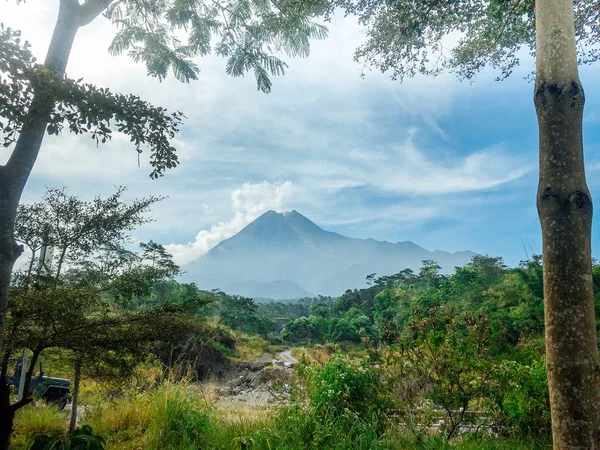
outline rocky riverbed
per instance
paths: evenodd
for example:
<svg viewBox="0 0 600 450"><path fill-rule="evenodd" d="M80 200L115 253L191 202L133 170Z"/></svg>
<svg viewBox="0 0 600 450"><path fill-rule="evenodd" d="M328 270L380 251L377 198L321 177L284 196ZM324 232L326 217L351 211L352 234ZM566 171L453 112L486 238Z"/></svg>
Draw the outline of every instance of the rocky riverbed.
<svg viewBox="0 0 600 450"><path fill-rule="evenodd" d="M228 402L243 403L250 405L263 406L279 404L288 401L290 390L289 385L294 365L298 362L292 355L291 350L287 350L276 354L275 358L265 355L255 361L243 362L233 362L221 376L216 379L211 383L216 384L219 400Z"/></svg>

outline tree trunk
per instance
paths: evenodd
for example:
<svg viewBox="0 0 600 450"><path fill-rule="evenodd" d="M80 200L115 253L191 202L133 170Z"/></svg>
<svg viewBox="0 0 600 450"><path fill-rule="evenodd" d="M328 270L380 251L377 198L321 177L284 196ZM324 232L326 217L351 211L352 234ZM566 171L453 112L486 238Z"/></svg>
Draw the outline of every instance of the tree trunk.
<svg viewBox="0 0 600 450"><path fill-rule="evenodd" d="M10 448L10 438L12 433L14 421L14 415L15 413L10 404L10 387L6 382L2 382L0 386L0 449L7 450Z"/></svg>
<svg viewBox="0 0 600 450"><path fill-rule="evenodd" d="M5 327L8 302L8 294L12 270L15 262L22 252L22 246L18 245L14 238L14 224L18 205L24 188L39 152L46 129L48 117L54 105L53 95L40 86L35 91L31 109L25 119L13 152L6 165L0 167L0 345L1 347ZM62 76L65 70L75 36L80 25L78 14L80 6L76 0L61 0L58 18L44 65L48 69ZM3 394L10 391L8 385L0 379L0 442L0 448L8 450L12 429L15 409L10 404L10 398Z"/></svg>
<svg viewBox="0 0 600 450"><path fill-rule="evenodd" d="M25 185L39 152L46 129L48 118L54 104L53 95L42 86L35 89L32 106L25 119L14 149L10 158L5 166L0 166L0 346L1 346L6 317L8 298L8 292L12 270L15 262L22 252L22 246L17 245L13 235L14 224L17 208ZM80 4L75 0L61 0L58 18L44 65L48 69L62 76L64 74L74 39L79 26L78 8Z"/></svg>
<svg viewBox="0 0 600 450"><path fill-rule="evenodd" d="M32 402L32 398L28 393L31 379L38 359L41 352L40 348L33 351L30 363L28 368L24 367L21 368L22 371L27 370L26 375L22 399L11 405L10 400L10 387L4 376L7 369L6 357L2 364L3 374L0 381L0 449L5 450L10 450L10 442L13 429L15 413L21 408Z"/></svg>
<svg viewBox="0 0 600 450"><path fill-rule="evenodd" d="M8 304L8 294L13 266L15 262L23 250L22 246L18 245L13 236L13 231L18 201L14 202L15 196L11 191L10 187L7 182L7 167L4 166L0 168L0 349L1 347L6 323L6 319Z"/></svg>
<svg viewBox="0 0 600 450"><path fill-rule="evenodd" d="M584 93L578 76L572 0L536 0L536 33L537 67L535 91L535 102L539 125L540 147L540 177L537 198L537 206L542 229L546 348L547 367L552 419L552 432L555 449L600 449L600 371L593 296L591 249L592 201L586 182L583 153L582 124Z"/></svg>
<svg viewBox="0 0 600 450"><path fill-rule="evenodd" d="M76 359L75 367L74 380L73 385L72 402L72 406L69 430L71 432L76 429L77 424L78 402L81 375L82 361L82 357L80 356Z"/></svg>

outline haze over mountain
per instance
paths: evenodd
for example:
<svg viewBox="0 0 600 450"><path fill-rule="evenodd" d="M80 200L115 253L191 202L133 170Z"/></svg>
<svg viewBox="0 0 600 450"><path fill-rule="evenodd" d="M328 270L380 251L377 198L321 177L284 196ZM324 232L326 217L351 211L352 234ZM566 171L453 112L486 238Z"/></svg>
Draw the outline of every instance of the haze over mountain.
<svg viewBox="0 0 600 450"><path fill-rule="evenodd" d="M283 299L317 295L341 295L347 289L365 286L365 277L375 271L378 276L389 275L409 267L416 271L421 267L423 260L435 260L445 273L452 272L455 267L467 264L476 253L468 251L452 253L441 251L429 251L409 241L393 243L371 239L355 239L324 230L297 211L281 213L269 210L234 236L220 243L200 258L184 266L184 280L196 282L201 289L220 289L228 293L256 297Z"/></svg>

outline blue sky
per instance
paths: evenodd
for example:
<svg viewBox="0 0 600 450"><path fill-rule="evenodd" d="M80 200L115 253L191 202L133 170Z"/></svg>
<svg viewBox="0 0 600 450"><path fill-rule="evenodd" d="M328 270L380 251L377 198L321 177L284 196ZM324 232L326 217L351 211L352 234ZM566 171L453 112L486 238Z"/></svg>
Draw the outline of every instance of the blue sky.
<svg viewBox="0 0 600 450"><path fill-rule="evenodd" d="M459 82L449 74L435 79L417 78L401 84L380 73L368 72L363 80L351 53L363 40L361 28L351 19L337 17L329 25L330 38L314 44L311 56L305 60L290 60L286 76L275 79L272 94L258 93L252 76L236 79L225 76L224 61L212 56L200 61L201 79L186 86L170 79L162 83L146 77L144 68L123 57L112 57L105 51L115 30L102 18L78 33L67 74L121 92L133 92L156 104L183 111L188 117L176 141L182 164L157 181L149 180L145 154L138 169L136 153L122 137L98 148L87 137L47 137L24 196L24 201L36 201L47 186L67 186L70 193L86 198L111 192L115 185L129 185L129 198L152 194L170 196L154 208L155 221L134 233L137 240L153 239L167 245L181 263L192 260L236 232L267 209L297 210L324 228L354 237L394 241L410 240L430 250L470 250L504 257L508 264L515 265L531 251L540 252L541 240L535 205L537 178L537 123L532 99L534 87L522 78L533 70L533 61L526 57L519 71L508 81L496 82L493 72L482 73L472 84ZM18 7L11 2L2 4L2 22L21 30L41 60L47 48L58 2L29 2ZM597 82L600 66L582 68L581 77L586 91L585 140L589 185L595 199L600 195L600 87ZM600 253L600 237L594 232L593 248Z"/></svg>

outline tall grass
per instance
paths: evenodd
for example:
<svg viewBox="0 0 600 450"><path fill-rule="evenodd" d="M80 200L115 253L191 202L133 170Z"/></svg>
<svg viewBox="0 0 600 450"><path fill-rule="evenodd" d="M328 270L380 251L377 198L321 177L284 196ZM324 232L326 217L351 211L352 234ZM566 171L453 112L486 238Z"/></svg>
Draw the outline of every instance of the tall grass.
<svg viewBox="0 0 600 450"><path fill-rule="evenodd" d="M484 436L464 438L448 443L435 436L423 435L407 436L389 420L382 428L381 418L348 410L337 414L300 405L285 407L272 411L262 408L223 403L210 403L184 384L165 383L156 389L128 395L87 409L82 423L91 426L96 433L106 438L106 450L194 450L198 449L233 450L270 450L274 449L297 450L320 449L399 450L545 450L550 448L549 443L498 439ZM14 449L26 450L28 440L36 434L65 432L66 426L66 415L55 408L30 406L20 411L17 417Z"/></svg>
<svg viewBox="0 0 600 450"><path fill-rule="evenodd" d="M66 433L66 429L68 417L67 413L59 410L56 406L41 404L37 406L30 404L18 410L15 417L14 430L14 435L11 448L18 450L23 450L27 449L33 437L43 434L62 434Z"/></svg>
<svg viewBox="0 0 600 450"><path fill-rule="evenodd" d="M357 415L349 411L336 415L324 413L320 415L312 409L298 406L285 407L270 413L263 409L230 404L226 406L207 403L183 384L165 384L156 390L127 398L118 399L93 411L85 420L98 433L107 438L107 450L141 449L190 450L200 449L231 450L236 449L261 450L284 449L288 450L333 449L380 450L386 449L409 450L417 449L426 450L541 450L550 448L547 443L536 443L514 440L505 440L482 436L462 439L450 444L435 436L406 436L390 423L382 429L380 418Z"/></svg>
<svg viewBox="0 0 600 450"><path fill-rule="evenodd" d="M264 413L255 416L259 421L253 421L250 414L240 414L239 411L218 409L201 398L184 384L173 384L167 383L153 391L117 399L93 410L84 418L84 422L107 439L107 448L115 450L136 449L194 450L199 449L238 449L246 436L255 432L267 417Z"/></svg>

